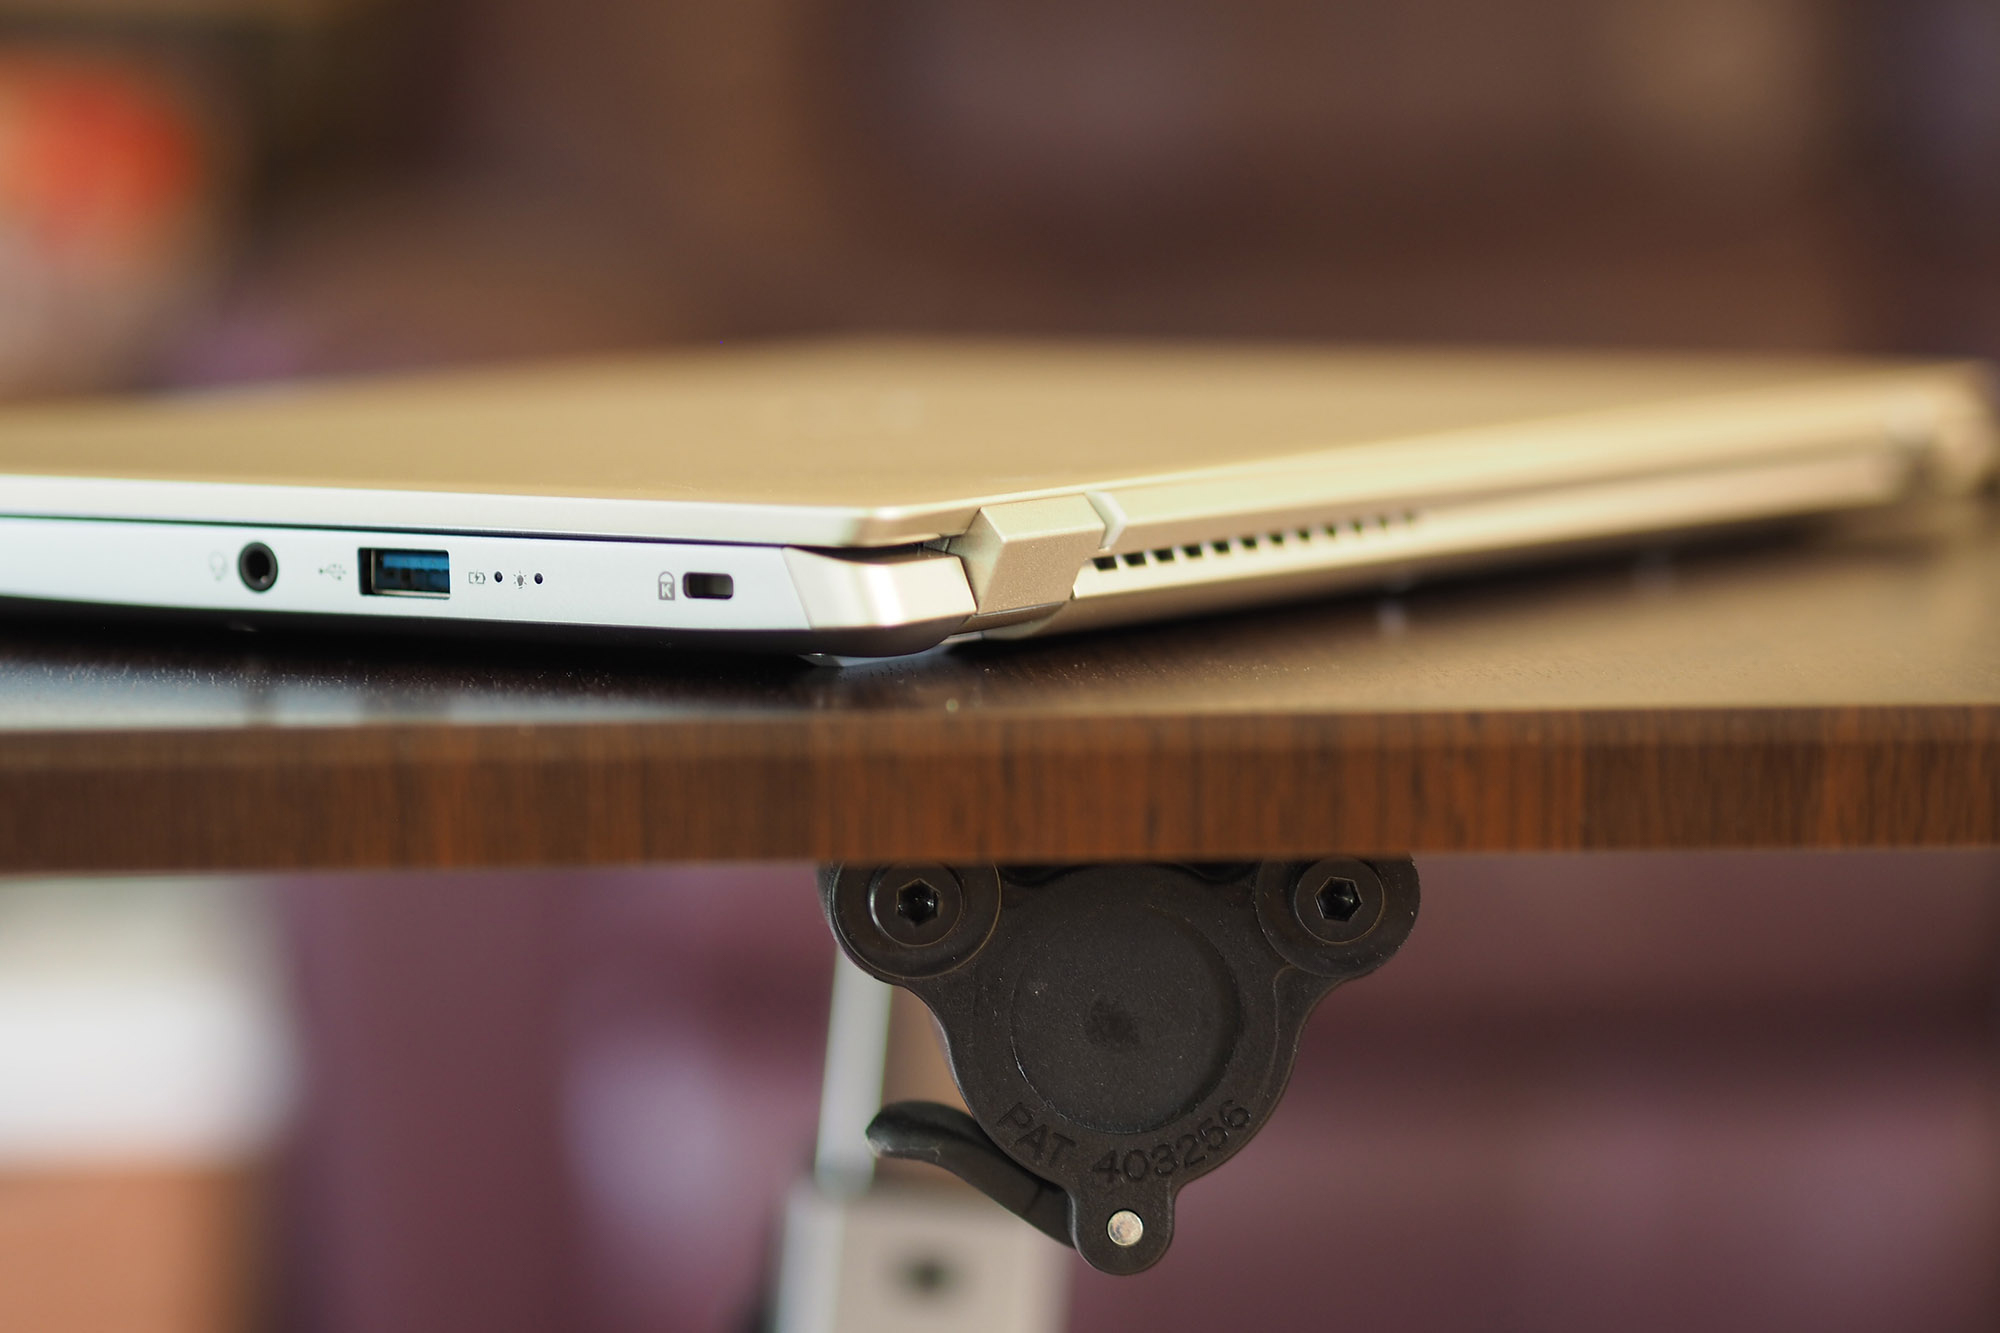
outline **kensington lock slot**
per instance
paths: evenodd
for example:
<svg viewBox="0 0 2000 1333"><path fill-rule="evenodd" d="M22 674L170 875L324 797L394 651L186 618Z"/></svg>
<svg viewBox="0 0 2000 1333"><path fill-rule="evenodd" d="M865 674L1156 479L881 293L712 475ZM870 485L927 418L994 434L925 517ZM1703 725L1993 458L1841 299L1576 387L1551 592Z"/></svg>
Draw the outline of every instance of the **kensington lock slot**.
<svg viewBox="0 0 2000 1333"><path fill-rule="evenodd" d="M694 599L726 600L733 597L733 577L727 573L685 573L681 580L683 595Z"/></svg>

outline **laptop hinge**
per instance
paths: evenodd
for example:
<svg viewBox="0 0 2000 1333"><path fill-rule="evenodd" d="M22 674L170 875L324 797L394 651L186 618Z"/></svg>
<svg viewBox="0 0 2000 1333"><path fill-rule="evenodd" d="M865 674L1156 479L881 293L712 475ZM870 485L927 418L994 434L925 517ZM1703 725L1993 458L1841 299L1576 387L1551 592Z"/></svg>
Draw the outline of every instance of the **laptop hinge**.
<svg viewBox="0 0 2000 1333"><path fill-rule="evenodd" d="M965 534L950 539L945 548L962 560L977 609L977 619L1003 623L1032 608L1047 608L1068 601L1083 563L1102 546L1105 522L1085 496L1073 495L990 505L980 509Z"/></svg>

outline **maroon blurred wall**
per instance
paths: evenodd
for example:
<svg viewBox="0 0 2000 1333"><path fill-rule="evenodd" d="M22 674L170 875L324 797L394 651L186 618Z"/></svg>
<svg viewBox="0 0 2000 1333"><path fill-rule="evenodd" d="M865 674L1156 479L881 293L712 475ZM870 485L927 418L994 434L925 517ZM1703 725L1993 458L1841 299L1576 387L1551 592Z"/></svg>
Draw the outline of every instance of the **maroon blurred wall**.
<svg viewBox="0 0 2000 1333"><path fill-rule="evenodd" d="M1075 1329L1353 1328L1984 1330L2000 1319L2000 1135L1994 1013L2000 856L1989 852L1426 858L1420 927L1391 967L1331 997L1310 1024L1289 1098L1249 1149L1183 1195L1173 1254L1136 1280L1075 1272ZM782 1191L809 1162L831 953L807 867L755 867L596 874L323 878L288 886L303 985L309 1100L295 1171L290 1326L317 1331L743 1329L757 1306Z"/></svg>
<svg viewBox="0 0 2000 1333"><path fill-rule="evenodd" d="M986 0L862 0L835 8L785 0L702 6L641 0L409 0L367 7L375 43L328 41L311 133L274 138L259 178L259 226L226 297L173 350L176 375L206 379L848 329L2000 350L2000 20L1986 0L1412 0L999 4Z"/></svg>

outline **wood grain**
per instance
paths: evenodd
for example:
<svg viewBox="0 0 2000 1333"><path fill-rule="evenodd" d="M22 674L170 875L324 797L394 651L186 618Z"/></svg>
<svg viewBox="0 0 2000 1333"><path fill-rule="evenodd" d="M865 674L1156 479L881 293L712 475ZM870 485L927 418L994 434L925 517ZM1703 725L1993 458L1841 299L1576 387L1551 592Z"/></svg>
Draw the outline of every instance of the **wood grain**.
<svg viewBox="0 0 2000 1333"><path fill-rule="evenodd" d="M636 657L386 642L243 641L130 628L11 626L0 644L0 865L13 872L573 865L704 859L1245 857L1287 854L1700 847L1842 847L2000 842L2000 524L1983 504L1855 521L1780 540L1590 563L1420 591L1387 604L1365 599L1045 644L979 646L844 670L757 659Z"/></svg>

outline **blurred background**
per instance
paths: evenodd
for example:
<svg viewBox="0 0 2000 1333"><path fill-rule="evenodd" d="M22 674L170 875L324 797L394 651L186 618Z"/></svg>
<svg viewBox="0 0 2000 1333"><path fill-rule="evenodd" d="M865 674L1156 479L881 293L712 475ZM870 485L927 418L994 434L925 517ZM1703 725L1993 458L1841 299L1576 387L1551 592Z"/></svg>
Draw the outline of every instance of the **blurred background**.
<svg viewBox="0 0 2000 1333"><path fill-rule="evenodd" d="M1003 4L982 0L750 0L707 6L640 0L0 0L0 384L18 394L372 369L660 343L865 329L2000 351L2000 14L1989 0L1408 0Z"/></svg>
<svg viewBox="0 0 2000 1333"><path fill-rule="evenodd" d="M0 395L20 399L855 330L1749 347L2000 354L2000 6L1989 0L1289 0L1021 3L980 0L734 0L0 0ZM804 869L770 867L603 875L320 879L283 884L0 884L0 1327L47 1330L744 1330L761 1307L785 1191L809 1163L833 955ZM1174 1256L1136 1282L1073 1273L1072 1328L1991 1328L2000 1322L2000 1102L1995 1102L1999 860L1988 855L1427 861L1425 923L1393 968L1336 998L1310 1027L1292 1097L1242 1158L1186 1195Z"/></svg>
<svg viewBox="0 0 2000 1333"><path fill-rule="evenodd" d="M331 876L226 888L183 881L0 886L0 1328L27 1330L576 1333L751 1332L768 1311L786 1195L811 1167L834 955L808 866L749 866L551 874ZM1113 1279L1065 1260L1069 1329L1730 1330L1990 1330L2000 1314L2000 1073L1994 982L2000 974L2000 852L1426 857L1423 920L1393 965L1332 995L1308 1025L1291 1089L1265 1129L1230 1163L1181 1195L1173 1252L1145 1276Z"/></svg>

